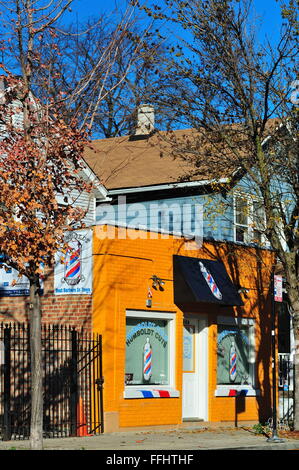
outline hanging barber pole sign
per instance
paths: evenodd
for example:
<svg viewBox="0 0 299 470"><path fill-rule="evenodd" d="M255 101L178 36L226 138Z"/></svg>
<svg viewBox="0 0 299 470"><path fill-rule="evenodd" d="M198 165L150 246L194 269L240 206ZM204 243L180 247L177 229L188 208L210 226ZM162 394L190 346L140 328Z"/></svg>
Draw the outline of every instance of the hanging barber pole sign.
<svg viewBox="0 0 299 470"><path fill-rule="evenodd" d="M65 237L66 246L64 252L57 253L54 275L54 291L56 295L87 294L92 294L92 230L77 230L79 231L68 232Z"/></svg>
<svg viewBox="0 0 299 470"><path fill-rule="evenodd" d="M283 281L281 276L274 275L274 300L277 302L282 302L283 300L283 289L282 291L283 285Z"/></svg>

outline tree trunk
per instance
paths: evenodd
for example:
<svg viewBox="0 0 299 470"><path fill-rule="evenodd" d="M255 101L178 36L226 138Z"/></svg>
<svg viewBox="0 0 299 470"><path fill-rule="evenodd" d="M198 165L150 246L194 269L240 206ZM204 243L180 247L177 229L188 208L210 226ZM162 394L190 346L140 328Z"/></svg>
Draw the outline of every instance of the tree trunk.
<svg viewBox="0 0 299 470"><path fill-rule="evenodd" d="M30 341L31 363L31 414L30 437L30 446L32 450L43 450L43 395L42 384L43 378L42 371L41 330L41 315L39 279L37 278L30 281Z"/></svg>

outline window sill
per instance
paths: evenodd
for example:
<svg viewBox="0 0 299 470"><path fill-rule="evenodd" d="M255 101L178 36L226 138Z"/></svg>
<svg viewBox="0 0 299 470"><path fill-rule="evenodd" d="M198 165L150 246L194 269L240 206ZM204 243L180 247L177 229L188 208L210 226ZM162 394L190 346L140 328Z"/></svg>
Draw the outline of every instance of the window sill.
<svg viewBox="0 0 299 470"><path fill-rule="evenodd" d="M124 399L137 399L160 398L177 398L180 396L180 392L174 389L170 388L159 388L149 387L145 388L137 387L127 387L124 392Z"/></svg>
<svg viewBox="0 0 299 470"><path fill-rule="evenodd" d="M215 391L215 396L218 397L228 397L245 396L249 397L260 396L260 390L258 389L254 389L252 386L248 385L235 385L231 384L233 385L229 385L217 386L217 388Z"/></svg>

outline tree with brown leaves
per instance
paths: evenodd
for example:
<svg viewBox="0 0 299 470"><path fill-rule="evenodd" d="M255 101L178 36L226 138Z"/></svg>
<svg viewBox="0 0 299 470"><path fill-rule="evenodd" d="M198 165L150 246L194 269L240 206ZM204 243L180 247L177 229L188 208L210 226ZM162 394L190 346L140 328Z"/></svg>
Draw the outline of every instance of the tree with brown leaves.
<svg viewBox="0 0 299 470"><path fill-rule="evenodd" d="M90 106L88 120L78 123L76 112L69 114L67 125L63 118L66 101L72 110L75 102L88 86L92 76L101 71L102 89L112 69L115 53L126 34L126 24L129 24L130 13L123 19L95 64L77 83L75 89L61 87L51 94L51 88L59 72L51 60L51 54L41 54L41 43L59 55L63 53L57 45L58 23L70 6L73 0L11 0L1 3L3 12L1 25L4 39L1 44L3 61L0 65L2 72L0 104L0 240L3 265L12 267L28 278L30 285L30 336L32 388L31 393L31 420L30 433L31 449L43 449L43 402L41 352L41 280L44 274L53 268L55 253L64 249L64 232L81 226L84 213L75 202L75 198L84 191L90 191L91 187L83 176L84 163L82 158L94 115L104 94L99 90ZM110 91L105 87L105 95ZM135 50L137 55L138 43Z"/></svg>
<svg viewBox="0 0 299 470"><path fill-rule="evenodd" d="M299 83L298 78L298 0L281 1L282 26L277 38L261 39L258 33L250 0L191 0L187 2L180 0L165 0L165 9L160 5L146 10L159 21L167 19L173 25L177 35L181 34L181 40L173 54L166 79L172 89L165 97L171 108L180 110L180 120L184 125L195 129L193 137L187 136L177 140L173 134L171 141L174 156L193 162L194 170L190 176L209 172L216 181L236 167L239 175L247 175L248 192L257 197L261 204L265 217L263 221L263 233L268 239L283 267L289 303L291 310L296 342L295 362L296 366L295 429L299 430L299 175L298 130Z"/></svg>

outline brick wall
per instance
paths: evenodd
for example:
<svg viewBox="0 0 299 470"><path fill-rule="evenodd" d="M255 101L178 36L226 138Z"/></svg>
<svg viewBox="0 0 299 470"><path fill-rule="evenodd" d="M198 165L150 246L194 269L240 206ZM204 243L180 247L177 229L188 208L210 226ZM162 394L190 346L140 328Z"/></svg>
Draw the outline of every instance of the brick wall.
<svg viewBox="0 0 299 470"><path fill-rule="evenodd" d="M54 295L53 290L53 275L45 282L44 289L44 293L42 297L42 322L45 324L50 324L69 325L79 328L83 327L87 331L91 331L92 327L92 295ZM0 297L0 321L5 323L14 322L19 322L21 323L29 321L29 297Z"/></svg>

